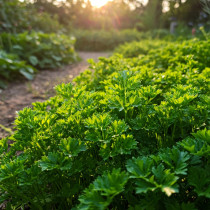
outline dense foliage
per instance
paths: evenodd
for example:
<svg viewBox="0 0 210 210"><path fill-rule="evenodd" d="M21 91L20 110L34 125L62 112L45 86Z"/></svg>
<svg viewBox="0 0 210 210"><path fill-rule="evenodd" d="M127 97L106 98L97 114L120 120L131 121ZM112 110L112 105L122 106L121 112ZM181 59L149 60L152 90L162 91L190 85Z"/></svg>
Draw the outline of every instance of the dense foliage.
<svg viewBox="0 0 210 210"><path fill-rule="evenodd" d="M140 55L145 55L149 53L150 53L151 49L157 49L155 48L161 49L161 47L163 47L169 43L167 41L163 41L163 38L162 41L158 40L152 40L154 41L148 40L142 40L141 42L137 41L135 41L127 43L120 45L116 48L115 49L115 53L118 53L122 55L127 58L130 58L137 57Z"/></svg>
<svg viewBox="0 0 210 210"><path fill-rule="evenodd" d="M75 40L73 37L68 37L64 35L54 34L50 34L38 33L34 32L30 34L26 32L24 33L14 35L5 33L1 34L1 38L3 47L7 52L11 52L19 56L23 60L27 61L30 64L40 69L53 68L60 67L58 66L76 61L78 57L74 50L74 46Z"/></svg>
<svg viewBox="0 0 210 210"><path fill-rule="evenodd" d="M11 80L15 78L17 78L18 75L21 75L30 80L33 79L33 76L35 72L35 70L32 66L28 65L27 65L25 61L20 61L18 57L16 55L12 54L8 54L1 50L0 51L0 64L1 68L0 73L0 88L2 88L6 87L6 85L5 81L7 80Z"/></svg>
<svg viewBox="0 0 210 210"><path fill-rule="evenodd" d="M152 30L145 32L140 32L136 30L132 29L122 30L113 30L109 31L101 30L75 30L71 33L76 37L76 42L75 47L77 50L86 51L109 51L113 50L120 45L122 45L122 47L116 49L116 53L117 52L121 53L121 49L123 54L127 56L126 57L130 56L132 57L136 56L140 53L141 55L143 49L147 51L153 48L148 45L153 45L153 47L157 47L165 43L164 41L181 41L188 40L194 38L190 30L185 28L186 27L177 28L177 32L174 34L170 34L169 30L161 29L156 30ZM196 37L201 40L205 40L208 39L209 33L203 28L205 27L201 27L196 33ZM133 52L136 51L136 54L129 54L129 51ZM134 44L130 45L133 40ZM139 42L142 41L143 45ZM152 39L155 42L151 42ZM160 39L163 40L161 43Z"/></svg>
<svg viewBox="0 0 210 210"><path fill-rule="evenodd" d="M209 26L209 5L208 0L148 0L147 3L142 4L143 0L114 0L110 1L100 9L92 6L90 1L82 0L61 0L63 1L54 0L0 0L0 32L5 32L18 33L33 30L41 31L46 33L59 32L69 33L72 28L89 29L101 29L106 30L136 28L139 30L151 30L159 28L170 28L171 17L176 17L177 21L182 22L189 27L190 31L194 27L198 27L199 24L205 24ZM170 11L165 12L166 8Z"/></svg>
<svg viewBox="0 0 210 210"><path fill-rule="evenodd" d="M38 33L32 32L34 33L28 33L14 34L4 33L0 34L0 60L1 64L0 79L0 87L4 87L7 80L11 80L17 77L17 75L22 75L28 79L32 79L35 72L35 68L40 69L50 69L58 67L62 65L72 63L78 60L78 56L75 51L74 48L75 39L72 37L63 35Z"/></svg>
<svg viewBox="0 0 210 210"><path fill-rule="evenodd" d="M155 48L147 43L145 48L151 48L138 57L132 58L125 58L121 55L116 55L110 58L101 58L97 64L91 61L91 67L95 72L88 70L75 79L76 85L68 84L61 84L56 87L57 95L43 103L37 102L33 104L33 108L26 108L19 112L15 122L16 128L14 135L0 141L0 202L6 202L8 208L25 208L30 207L34 209L67 209L72 208L81 209L205 209L210 204L209 179L210 170L209 161L210 148L209 115L209 85L210 41L203 41L194 40L181 43L167 43L163 46L157 44ZM13 142L8 149L8 140Z"/></svg>
<svg viewBox="0 0 210 210"><path fill-rule="evenodd" d="M187 60L186 56L192 56L192 59L197 61L198 62L202 62L197 65L201 65L205 66L209 65L210 59L209 61L208 52L209 54L208 43L206 48L205 49L206 41L199 41L198 43L197 39L192 40L188 41L183 41L180 45L180 41L172 40L174 41L170 43L162 39L161 41L159 40L152 40L154 41L148 40L144 40L140 42L135 42L127 43L123 45L119 46L115 49L115 52L118 53L122 54L123 56L127 58L138 57L139 54L140 56L146 53L151 60L153 58L151 57L156 57L157 62L160 62L163 67L166 68L170 65L174 65L174 63L171 64L171 58L173 61L177 60L177 62L183 62ZM202 36L207 39L207 43L208 41L210 36L206 34L203 34L207 36ZM207 57L207 60L203 60L203 56ZM191 47L191 43L194 43L193 48ZM161 59L158 61L157 56ZM165 60L162 58L165 57ZM201 52L199 53L201 54L195 52Z"/></svg>
<svg viewBox="0 0 210 210"><path fill-rule="evenodd" d="M0 0L0 33L4 32L13 33L20 33L25 31L29 31L33 30L40 31L47 33L67 31L68 30L68 26L66 26L66 29L61 25L55 15L52 15L48 13L40 11L37 10L25 1L13 0Z"/></svg>
<svg viewBox="0 0 210 210"><path fill-rule="evenodd" d="M122 31L115 30L111 31L99 30L90 30L92 31L84 30L76 30L72 33L76 38L76 43L75 45L76 49L84 51L99 51L112 50L119 45L125 43L125 42L138 41L148 39L158 39L162 38L167 39L173 39L174 37L170 35L168 30L157 30L146 32L140 32L136 30L131 30L127 29L129 30L120 30Z"/></svg>

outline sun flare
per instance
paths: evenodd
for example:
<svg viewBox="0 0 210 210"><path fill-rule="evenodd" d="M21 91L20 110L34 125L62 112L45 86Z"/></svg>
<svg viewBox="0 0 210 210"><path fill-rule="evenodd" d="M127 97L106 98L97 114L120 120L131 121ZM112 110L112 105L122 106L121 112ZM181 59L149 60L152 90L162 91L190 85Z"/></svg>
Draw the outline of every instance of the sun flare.
<svg viewBox="0 0 210 210"><path fill-rule="evenodd" d="M90 0L90 1L92 5L92 6L100 8L98 7L100 7L104 6L106 3L110 1L111 0Z"/></svg>

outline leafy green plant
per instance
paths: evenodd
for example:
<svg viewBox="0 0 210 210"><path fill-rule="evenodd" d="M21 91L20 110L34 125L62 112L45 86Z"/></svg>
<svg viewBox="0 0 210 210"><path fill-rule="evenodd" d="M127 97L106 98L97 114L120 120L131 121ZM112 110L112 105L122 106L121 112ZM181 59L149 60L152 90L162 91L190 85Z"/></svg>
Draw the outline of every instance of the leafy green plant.
<svg viewBox="0 0 210 210"><path fill-rule="evenodd" d="M44 102L37 102L33 104L33 108L26 108L19 112L15 123L16 129L13 135L0 141L0 201L6 203L8 208L57 209L181 209L204 209L210 204L209 193L209 156L210 152L209 113L209 53L210 49L208 40L204 41L193 40L180 43L165 43L165 45L157 44L157 49L152 49L143 55L132 58L126 58L118 54L108 58L101 58L97 64L91 60L90 69L75 79L76 85L68 84L60 84L55 88L57 95ZM8 149L8 141L13 142Z"/></svg>
<svg viewBox="0 0 210 210"><path fill-rule="evenodd" d="M27 62L24 61L20 61L16 55L12 54L8 54L5 52L1 50L0 51L0 63L1 67L0 74L0 88L4 88L6 85L6 81L10 81L18 76L22 75L24 77L27 79L32 80L35 72L36 72L35 68L25 63Z"/></svg>
<svg viewBox="0 0 210 210"><path fill-rule="evenodd" d="M77 40L75 45L76 49L86 51L107 51L112 50L119 45L128 42L144 40L149 39L158 39L170 36L168 31L166 30L156 30L145 32L140 32L136 30L126 29L128 30L119 30L121 31L115 30L110 31L100 30L75 30L73 33Z"/></svg>
<svg viewBox="0 0 210 210"><path fill-rule="evenodd" d="M138 41L131 42L124 44L123 44L119 46L115 49L115 53L119 53L127 57L128 58L136 57L142 54L143 55L148 54L151 49L164 47L167 43L168 42L157 40L152 40L154 41L148 40L143 40L145 41L137 42Z"/></svg>
<svg viewBox="0 0 210 210"><path fill-rule="evenodd" d="M30 34L26 33L18 34L14 35L7 33L2 33L0 36L0 48L2 49L0 52L0 57L1 69L0 74L1 78L0 83L0 87L3 88L6 86L6 82L12 80L18 76L16 75L21 75L30 80L32 80L33 76L36 71L35 68L40 69L50 69L58 67L62 65L67 64L78 61L79 58L74 49L75 38L71 37L68 37L64 35L37 33L34 32Z"/></svg>
<svg viewBox="0 0 210 210"><path fill-rule="evenodd" d="M20 57L20 59L24 60L28 63L39 69L54 68L61 66L61 65L71 63L77 61L78 57L74 50L74 46L75 40L73 37L68 37L64 35L38 33L34 32L30 34L26 32L25 33L14 35L5 33L1 34L2 43L3 47L6 51L11 53L16 54Z"/></svg>
<svg viewBox="0 0 210 210"><path fill-rule="evenodd" d="M4 1L6 0L0 0L0 32L17 33L21 33L25 31L29 31L33 30L37 31L41 31L45 33L53 33L62 32L66 31L68 27L64 30L64 28L59 22L57 17L51 14L45 12L41 12L37 9L35 9L34 5L26 1L10 0Z"/></svg>

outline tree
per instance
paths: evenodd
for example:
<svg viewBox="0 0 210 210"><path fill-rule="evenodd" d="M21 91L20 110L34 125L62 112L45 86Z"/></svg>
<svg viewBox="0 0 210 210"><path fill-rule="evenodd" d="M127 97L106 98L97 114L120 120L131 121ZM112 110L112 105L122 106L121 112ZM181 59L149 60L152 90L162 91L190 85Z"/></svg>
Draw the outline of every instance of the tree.
<svg viewBox="0 0 210 210"><path fill-rule="evenodd" d="M144 11L140 19L140 23L138 25L140 29L146 30L155 29L160 27L160 20L162 13L162 9L163 9L162 5L163 1L161 0L149 0L147 4L144 9Z"/></svg>

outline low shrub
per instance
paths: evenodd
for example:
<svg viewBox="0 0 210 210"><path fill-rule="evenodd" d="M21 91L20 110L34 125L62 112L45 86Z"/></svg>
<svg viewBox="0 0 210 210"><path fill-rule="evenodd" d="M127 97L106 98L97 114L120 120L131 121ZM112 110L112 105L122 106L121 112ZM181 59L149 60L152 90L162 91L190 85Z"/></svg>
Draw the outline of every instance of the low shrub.
<svg viewBox="0 0 210 210"><path fill-rule="evenodd" d="M161 47L163 47L169 43L165 41L155 40L144 40L140 42L135 41L120 45L115 49L115 53L117 53L121 54L125 57L127 58L138 57L138 56L143 54L144 55L148 54L152 49L161 49Z"/></svg>
<svg viewBox="0 0 210 210"><path fill-rule="evenodd" d="M65 26L59 23L58 17L43 11L36 9L34 5L29 3L30 2L15 0L0 0L0 33L6 32L11 33L22 33L25 31L32 31L30 30L40 31L44 33L52 33L65 32L69 30L70 26L65 25Z"/></svg>
<svg viewBox="0 0 210 210"><path fill-rule="evenodd" d="M75 38L71 37L68 37L64 35L55 34L51 34L37 33L35 32L31 33L15 34L14 35L6 33L1 34L1 38L4 51L5 50L8 52L18 55L20 59L25 61L30 64L39 69L45 69L49 68L50 69L58 67L64 64L68 64L77 61L78 57L74 49Z"/></svg>
<svg viewBox="0 0 210 210"><path fill-rule="evenodd" d="M139 41L143 39L152 39L156 38L156 39L165 37L170 36L168 31L166 30L158 30L146 32L139 32L136 30L131 30L127 29L129 30L123 30L119 31L115 30L111 31L95 30L78 30L73 33L76 38L76 46L75 44L76 49L83 51L107 51L112 50L119 45L124 43L127 42L135 41Z"/></svg>
<svg viewBox="0 0 210 210"><path fill-rule="evenodd" d="M192 56L192 60L195 60L199 62L204 62L203 66L207 66L209 64L210 60L209 56L207 56L210 51L209 48L209 41L202 40L196 39L191 39L193 40L175 41L171 42L160 40L146 40L138 42L136 41L129 43L123 44L119 46L115 49L115 53L118 53L122 55L126 58L130 58L137 57L139 56L148 54L150 59L155 56L160 58L155 58L155 61L165 62L173 65L177 63L175 61L171 62L170 63L170 59L176 59L178 63L179 62L185 60L185 56Z"/></svg>
<svg viewBox="0 0 210 210"><path fill-rule="evenodd" d="M8 54L2 50L0 50L0 67L1 65L0 74L0 88L5 88L6 86L6 82L9 81L14 80L12 79L16 78L21 75L27 79L32 80L35 72L37 71L31 66L25 63L27 62L23 61L20 61L18 57L17 56L12 54Z"/></svg>

